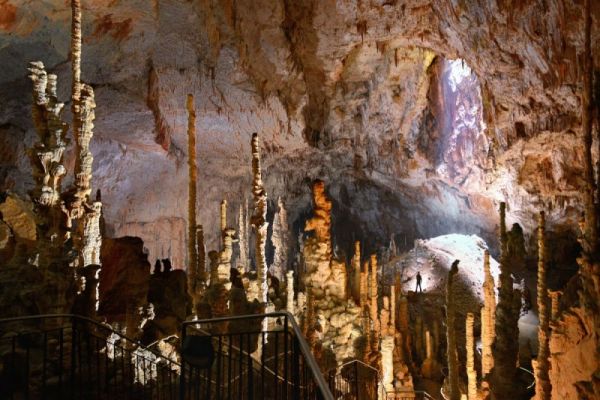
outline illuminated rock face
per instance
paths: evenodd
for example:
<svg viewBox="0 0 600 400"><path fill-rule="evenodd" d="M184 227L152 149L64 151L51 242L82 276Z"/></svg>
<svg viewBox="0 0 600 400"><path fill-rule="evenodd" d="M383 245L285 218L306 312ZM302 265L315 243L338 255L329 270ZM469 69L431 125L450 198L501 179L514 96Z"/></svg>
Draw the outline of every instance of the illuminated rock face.
<svg viewBox="0 0 600 400"><path fill-rule="evenodd" d="M338 363L355 356L354 341L362 336L361 325L361 307L355 305L353 300L348 298L346 291L346 269L345 264L332 258L331 243L331 203L327 198L325 192L325 186L322 181L318 181L313 184L314 215L306 223L305 231L314 233L305 241L303 253L306 269L304 279L308 292L309 314L314 312L314 321L320 328L318 339L324 349L332 351Z"/></svg>
<svg viewBox="0 0 600 400"><path fill-rule="evenodd" d="M482 376L486 376L490 372L493 367L493 362L492 347L495 337L495 322L496 300L496 296L494 280L490 270L490 256L487 249L484 254L484 285L483 289L484 293L484 305L481 311L482 365Z"/></svg>

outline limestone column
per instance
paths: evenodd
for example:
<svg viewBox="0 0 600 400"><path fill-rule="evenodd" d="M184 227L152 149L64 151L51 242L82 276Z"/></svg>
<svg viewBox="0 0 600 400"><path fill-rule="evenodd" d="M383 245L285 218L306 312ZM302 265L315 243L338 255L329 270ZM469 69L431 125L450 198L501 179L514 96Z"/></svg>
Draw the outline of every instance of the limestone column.
<svg viewBox="0 0 600 400"><path fill-rule="evenodd" d="M534 368L536 384L536 400L550 400L551 396L551 385L548 374L549 366L549 362L548 357L550 356L549 345L549 318L547 306L546 270L545 261L545 213L541 211L538 218L538 263L537 286L537 303L539 320L538 335L538 341L539 345L537 358L533 364Z"/></svg>
<svg viewBox="0 0 600 400"><path fill-rule="evenodd" d="M461 396L459 385L458 365L458 358L455 325L455 309L453 288L455 276L458 274L458 260L455 260L451 267L447 281L446 289L447 325L447 355L448 369L447 386L449 390L449 400L460 400Z"/></svg>
<svg viewBox="0 0 600 400"><path fill-rule="evenodd" d="M474 321L474 317L473 313L468 313L466 320L466 364L468 384L467 387L467 396L468 400L477 400L477 376L475 368L474 349L474 334L473 329Z"/></svg>
<svg viewBox="0 0 600 400"><path fill-rule="evenodd" d="M252 154L253 185L254 207L254 213L252 217L252 224L255 230L256 236L256 258L257 278L259 282L259 293L258 298L260 303L266 307L268 290L267 281L267 269L265 253L265 247L267 236L268 223L266 222L267 206L267 195L262 183L261 165L259 139L257 133L253 133L251 142Z"/></svg>
<svg viewBox="0 0 600 400"><path fill-rule="evenodd" d="M196 195L197 176L196 153L196 137L195 126L196 116L194 104L194 98L192 94L187 94L186 107L188 114L188 124L187 128L188 142L188 263L187 274L188 292L193 301L193 313L196 313L197 300L196 291L198 260L197 237L196 206L197 202Z"/></svg>
<svg viewBox="0 0 600 400"><path fill-rule="evenodd" d="M495 318L496 300L494 279L491 273L490 266L490 256L487 249L484 254L484 283L483 287L484 299L484 305L481 311L481 326L482 348L482 377L486 377L493 367L493 360L492 347L495 337Z"/></svg>
<svg viewBox="0 0 600 400"><path fill-rule="evenodd" d="M376 255L372 254L370 258L370 313L373 326L372 351L376 351L379 344L380 336L380 327L378 315L378 300L377 273L377 260Z"/></svg>

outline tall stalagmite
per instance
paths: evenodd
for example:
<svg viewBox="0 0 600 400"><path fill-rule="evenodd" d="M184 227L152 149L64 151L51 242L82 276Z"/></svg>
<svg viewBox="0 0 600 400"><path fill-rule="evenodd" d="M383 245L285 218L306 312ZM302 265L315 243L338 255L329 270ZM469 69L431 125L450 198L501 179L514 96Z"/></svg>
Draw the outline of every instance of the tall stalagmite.
<svg viewBox="0 0 600 400"><path fill-rule="evenodd" d="M238 242L239 254L238 265L245 271L249 270L248 253L248 248L247 225L247 201L245 201L243 205L240 204L238 216Z"/></svg>
<svg viewBox="0 0 600 400"><path fill-rule="evenodd" d="M474 348L474 334L473 330L474 320L474 313L467 313L466 324L466 366L468 383L467 388L467 396L468 400L477 400L477 374L475 369Z"/></svg>
<svg viewBox="0 0 600 400"><path fill-rule="evenodd" d="M287 292L286 301L286 309L290 314L295 315L294 300L294 270L289 270L286 274L286 294Z"/></svg>
<svg viewBox="0 0 600 400"><path fill-rule="evenodd" d="M188 125L187 129L188 139L188 218L188 269L187 273L188 287L188 292L194 302L193 309L195 313L197 302L196 290L198 261L198 253L196 236L197 232L196 213L196 206L197 202L196 195L197 176L196 153L196 135L195 126L196 116L194 104L194 98L192 94L188 94L186 104L188 115Z"/></svg>
<svg viewBox="0 0 600 400"><path fill-rule="evenodd" d="M278 210L275 214L273 221L273 230L271 239L274 247L274 254L273 263L271 267L271 274L281 281L283 282L287 268L289 239L289 229L287 219L287 212L284 204L280 196L277 201L278 205Z"/></svg>
<svg viewBox="0 0 600 400"><path fill-rule="evenodd" d="M507 250L506 215L506 205L503 201L500 205L501 249L499 298L496 310L495 332L496 334L493 349L494 366L491 372L490 387L491 395L493 400L502 400L516 397L518 386L514 384L516 380L518 354L519 350L519 338L518 322L521 305L521 293L513 288L513 280L507 264Z"/></svg>
<svg viewBox="0 0 600 400"><path fill-rule="evenodd" d="M482 364L482 376L484 379L494 366L493 359L492 348L495 337L495 323L496 301L495 286L494 279L491 273L490 266L490 256L487 250L484 253L484 283L483 287L484 299L484 305L481 311L481 327L482 349L482 354L481 358Z"/></svg>
<svg viewBox="0 0 600 400"><path fill-rule="evenodd" d="M447 385L449 396L449 400L460 400L461 396L459 385L458 357L456 337L455 321L456 307L454 297L454 280L458 272L458 266L459 260L455 260L452 265L448 277L446 287L446 304L447 352L448 374L447 381Z"/></svg>
<svg viewBox="0 0 600 400"><path fill-rule="evenodd" d="M538 263L537 286L537 302L539 322L538 333L538 341L539 345L537 359L533 361L536 384L536 400L550 400L551 396L551 385L548 374L549 366L549 316L547 304L548 303L546 283L545 244L545 215L543 211L539 213L538 224Z"/></svg>
<svg viewBox="0 0 600 400"><path fill-rule="evenodd" d="M268 292L267 277L268 272L265 251L265 247L267 236L268 224L266 220L267 212L267 195L263 185L261 168L260 147L257 133L253 133L251 141L253 182L254 212L251 221L255 231L255 251L258 287L258 301L266 310L267 304L267 296ZM268 322L265 318L262 323L262 331L268 330ZM259 349L257 355L262 351Z"/></svg>

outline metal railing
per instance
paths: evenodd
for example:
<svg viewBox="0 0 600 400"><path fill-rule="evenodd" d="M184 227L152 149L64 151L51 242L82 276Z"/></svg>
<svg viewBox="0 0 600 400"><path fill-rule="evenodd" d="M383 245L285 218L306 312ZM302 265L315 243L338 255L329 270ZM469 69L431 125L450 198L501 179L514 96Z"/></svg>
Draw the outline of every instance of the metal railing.
<svg viewBox="0 0 600 400"><path fill-rule="evenodd" d="M182 369L180 377L180 399L294 399L314 399L333 400L334 398L301 332L292 315L287 312L276 312L259 315L248 315L189 321L184 322L182 329ZM265 332L261 326L266 319L268 328Z"/></svg>
<svg viewBox="0 0 600 400"><path fill-rule="evenodd" d="M69 314L56 314L0 319L0 391L2 398L17 399L144 399L177 399L179 364L145 348L135 341L128 338L115 331L109 326L88 318Z"/></svg>
<svg viewBox="0 0 600 400"><path fill-rule="evenodd" d="M348 400L386 399L387 395L383 385L380 380L379 371L371 366L359 360L352 360L343 364L336 369L330 372L328 379L329 388L336 398L342 398Z"/></svg>

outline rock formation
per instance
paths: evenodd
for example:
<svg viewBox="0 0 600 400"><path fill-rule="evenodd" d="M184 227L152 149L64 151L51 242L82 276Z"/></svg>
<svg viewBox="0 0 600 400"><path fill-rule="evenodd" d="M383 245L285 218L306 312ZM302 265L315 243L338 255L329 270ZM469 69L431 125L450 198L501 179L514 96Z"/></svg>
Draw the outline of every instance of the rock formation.
<svg viewBox="0 0 600 400"><path fill-rule="evenodd" d="M552 399L595 399L600 397L600 369L598 361L600 354L600 273L600 255L598 237L598 205L594 203L594 193L600 185L594 178L592 159L592 133L593 111L592 87L593 61L591 51L591 33L592 21L590 0L585 0L583 13L585 25L584 32L583 92L581 97L584 153L584 175L585 183L584 196L585 214L582 226L582 236L580 240L582 251L581 257L577 260L580 268L574 285L577 295L567 302L569 293L567 288L563 297L566 304L560 304L563 311L552 322L549 344L551 357L549 375L552 386Z"/></svg>
<svg viewBox="0 0 600 400"><path fill-rule="evenodd" d="M270 268L271 274L281 281L284 280L286 269L287 271L289 238L289 230L285 206L280 196L277 201L278 209L274 216L273 223L273 231L271 239L274 247L274 256L273 263Z"/></svg>
<svg viewBox="0 0 600 400"><path fill-rule="evenodd" d="M497 400L513 398L519 389L515 384L519 346L518 337L518 322L521 306L521 296L518 290L513 289L513 280L506 261L507 245L507 237L505 219L506 205L503 201L500 205L500 229L501 249L499 298L496 310L495 339L492 352L494 365L491 371L490 388L492 400Z"/></svg>
<svg viewBox="0 0 600 400"><path fill-rule="evenodd" d="M473 327L474 323L474 313L467 313L466 324L466 366L468 383L467 388L467 396L468 400L478 400L477 389L477 374L475 368L475 358L474 354L475 348Z"/></svg>
<svg viewBox="0 0 600 400"><path fill-rule="evenodd" d="M338 362L355 357L355 340L362 336L361 307L355 305L353 300L347 296L346 287L347 281L345 263L332 258L331 237L331 208L332 204L325 194L325 184L321 181L314 181L313 186L313 197L314 207L313 216L306 221L305 232L313 234L304 243L303 254L306 270L304 277L304 282L308 292L308 326L310 330L316 324L318 333L308 332L308 338L314 342L313 347L317 349L317 354L324 357L327 352ZM326 371L336 365L321 365ZM375 314L375 322L379 316Z"/></svg>
<svg viewBox="0 0 600 400"><path fill-rule="evenodd" d="M294 306L294 271L290 270L286 272L286 310L292 315L296 314Z"/></svg>
<svg viewBox="0 0 600 400"><path fill-rule="evenodd" d="M244 271L249 271L248 248L248 220L247 222L248 209L247 200L245 200L244 204L240 204L239 208L238 219L238 245L239 253L238 266Z"/></svg>
<svg viewBox="0 0 600 400"><path fill-rule="evenodd" d="M188 266L187 270L188 292L193 300L193 313L195 313L197 308L198 298L196 290L198 275L198 257L197 238L196 207L197 203L196 194L197 176L196 153L196 133L195 129L196 117L194 102L194 98L192 94L188 94L186 102L186 107L188 115L188 124L187 128L188 140Z"/></svg>
<svg viewBox="0 0 600 400"><path fill-rule="evenodd" d="M481 327L482 353L481 357L482 363L482 377L486 377L488 373L492 370L494 364L493 359L492 348L495 338L495 325L496 303L496 297L494 279L491 273L490 266L490 256L487 250L484 253L484 285L483 289L484 293L484 305L481 311Z"/></svg>
<svg viewBox="0 0 600 400"><path fill-rule="evenodd" d="M538 224L538 235L537 239L538 245L538 260L537 283L537 303L539 323L538 332L538 351L536 360L532 361L534 369L535 376L536 400L550 400L551 392L551 385L548 374L549 366L549 321L550 317L547 306L548 301L546 283L546 269L545 254L546 250L545 243L545 215L543 211L539 213Z"/></svg>
<svg viewBox="0 0 600 400"><path fill-rule="evenodd" d="M258 136L255 132L251 139L253 183L252 190L254 198L254 213L251 220L252 226L254 227L256 238L255 249L257 276L259 287L258 298L260 303L266 306L268 289L267 282L267 268L265 252L265 248L268 224L266 220L267 208L267 195L263 185L261 169L260 148Z"/></svg>
<svg viewBox="0 0 600 400"><path fill-rule="evenodd" d="M458 371L459 367L458 358L458 353L456 337L456 329L455 325L456 311L454 301L454 279L458 272L458 266L459 260L455 260L449 273L446 285L446 325L447 347L447 357L448 369L447 386L450 400L460 400L461 396Z"/></svg>

